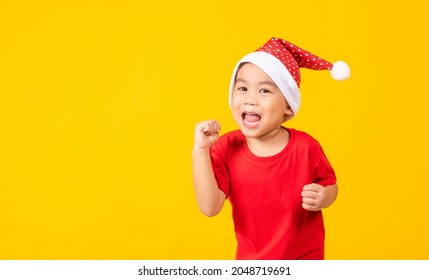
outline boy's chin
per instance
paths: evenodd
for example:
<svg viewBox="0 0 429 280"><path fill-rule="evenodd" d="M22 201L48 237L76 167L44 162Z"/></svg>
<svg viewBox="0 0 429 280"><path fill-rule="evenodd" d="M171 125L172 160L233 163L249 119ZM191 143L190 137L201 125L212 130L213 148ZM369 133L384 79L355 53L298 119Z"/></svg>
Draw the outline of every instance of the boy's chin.
<svg viewBox="0 0 429 280"><path fill-rule="evenodd" d="M249 128L243 125L240 125L240 129L244 136L252 138L255 138L259 136L260 134L259 130L256 128Z"/></svg>

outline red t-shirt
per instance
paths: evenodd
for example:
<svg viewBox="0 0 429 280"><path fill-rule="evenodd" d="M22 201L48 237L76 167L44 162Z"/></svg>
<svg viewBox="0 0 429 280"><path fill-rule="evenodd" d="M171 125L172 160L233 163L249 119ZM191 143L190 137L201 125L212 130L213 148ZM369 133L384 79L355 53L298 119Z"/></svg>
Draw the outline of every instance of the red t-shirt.
<svg viewBox="0 0 429 280"><path fill-rule="evenodd" d="M235 231L237 242L236 259L324 259L324 240L325 234L321 210L314 212L303 209L301 192L304 185L314 183L325 186L337 183L335 173L328 161L319 143L306 133L289 128L290 136L289 142L281 152L275 155L267 157L260 157L253 154L247 146L245 136L238 130L230 132L222 136L211 149L212 165L219 187L229 199L232 206Z"/></svg>

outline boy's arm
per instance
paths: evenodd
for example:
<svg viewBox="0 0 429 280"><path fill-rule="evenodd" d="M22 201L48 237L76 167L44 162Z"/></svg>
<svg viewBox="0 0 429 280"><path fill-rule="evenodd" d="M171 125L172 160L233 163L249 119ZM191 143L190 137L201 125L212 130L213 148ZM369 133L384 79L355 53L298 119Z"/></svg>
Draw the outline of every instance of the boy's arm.
<svg viewBox="0 0 429 280"><path fill-rule="evenodd" d="M338 193L338 188L337 184L329 185L325 187L321 185L313 183L314 184L304 185L302 193L302 207L307 210L312 211L318 211L322 209L322 208L326 208L330 206L336 200Z"/></svg>
<svg viewBox="0 0 429 280"><path fill-rule="evenodd" d="M226 196L219 188L212 168L210 154L210 148L218 139L220 131L220 124L216 121L207 121L198 123L195 129L195 141L192 156L192 167L194 187L197 201L200 211L207 216L213 216L219 213L223 206Z"/></svg>

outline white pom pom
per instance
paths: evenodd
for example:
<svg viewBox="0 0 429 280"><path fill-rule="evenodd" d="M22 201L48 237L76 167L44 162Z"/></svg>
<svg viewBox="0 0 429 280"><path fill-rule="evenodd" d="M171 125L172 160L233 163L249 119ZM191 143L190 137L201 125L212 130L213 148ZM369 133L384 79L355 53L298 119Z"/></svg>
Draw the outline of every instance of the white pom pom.
<svg viewBox="0 0 429 280"><path fill-rule="evenodd" d="M345 62L341 61L336 61L338 62L333 63L333 66L331 70L330 70L332 78L339 81L342 80L348 79L350 76L350 72L351 72L349 67Z"/></svg>

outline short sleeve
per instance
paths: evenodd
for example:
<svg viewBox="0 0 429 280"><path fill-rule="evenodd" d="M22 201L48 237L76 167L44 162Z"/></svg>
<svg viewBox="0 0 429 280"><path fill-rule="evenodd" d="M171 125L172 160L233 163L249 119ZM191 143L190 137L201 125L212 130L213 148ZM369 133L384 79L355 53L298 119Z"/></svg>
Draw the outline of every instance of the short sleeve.
<svg viewBox="0 0 429 280"><path fill-rule="evenodd" d="M322 148L319 146L316 156L318 159L316 162L314 169L313 181L318 184L325 186L336 184L336 177L335 172L333 168L329 162Z"/></svg>

